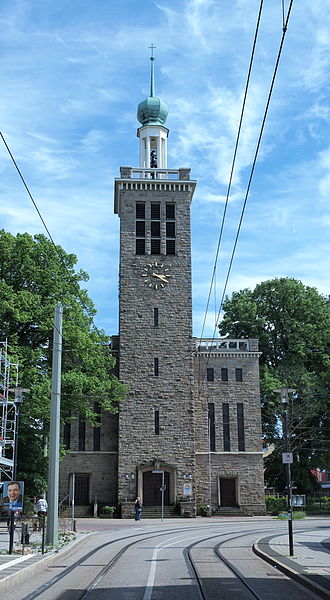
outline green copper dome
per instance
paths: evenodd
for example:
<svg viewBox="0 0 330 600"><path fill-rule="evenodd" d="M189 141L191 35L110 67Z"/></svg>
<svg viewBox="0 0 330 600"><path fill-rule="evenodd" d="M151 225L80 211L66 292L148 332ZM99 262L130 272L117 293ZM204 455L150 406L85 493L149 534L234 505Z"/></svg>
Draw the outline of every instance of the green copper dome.
<svg viewBox="0 0 330 600"><path fill-rule="evenodd" d="M168 105L162 100L154 95L154 59L153 54L150 58L151 64L151 75L150 92L150 96L138 104L137 117L139 121L143 126L149 124L164 125L168 114ZM153 50L154 47L152 43L151 49Z"/></svg>
<svg viewBox="0 0 330 600"><path fill-rule="evenodd" d="M149 97L139 103L137 113L137 117L139 121L142 125L153 124L157 124L164 125L165 122L168 115L168 105L164 101L157 97Z"/></svg>

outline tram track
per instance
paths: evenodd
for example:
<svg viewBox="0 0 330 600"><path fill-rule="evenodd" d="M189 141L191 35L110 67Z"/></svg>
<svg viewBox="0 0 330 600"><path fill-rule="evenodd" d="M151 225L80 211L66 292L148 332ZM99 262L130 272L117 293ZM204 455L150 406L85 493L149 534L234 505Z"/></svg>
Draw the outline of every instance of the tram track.
<svg viewBox="0 0 330 600"><path fill-rule="evenodd" d="M58 583L62 579L71 573L85 562L99 551L126 539L133 538L137 538L137 533L129 536L112 540L103 544L92 550L76 561L72 565L65 567L63 571L54 576L51 580L37 588L36 590L21 598L21 600L34 600L39 597L42 593ZM146 541L156 537L165 536L171 533L182 532L186 530L181 529L177 529L155 532L144 537L139 537L119 550L109 562L108 564L104 566L98 574L90 583L86 589L82 591L82 595L76 600L82 600L86 598L88 592L95 588L128 550L133 546L144 541ZM188 531L198 530L200 528L196 527L196 528L185 529ZM140 533L139 536L144 534Z"/></svg>
<svg viewBox="0 0 330 600"><path fill-rule="evenodd" d="M245 578L233 564L220 553L219 548L223 543L227 543L253 533L256 530L250 530L252 531L241 532L237 535L230 538L226 538L225 542L221 542L213 548L213 552L217 557L235 576L252 595L255 600L263 600L247 582ZM186 550L186 555L190 565L194 573L197 584L200 591L201 597L202 600L209 600L209 594L203 582L203 577L199 575L198 568L195 561L192 556L192 549L195 548L203 542L209 541L213 538L219 538L219 535L217 535L198 540L198 541L190 545Z"/></svg>
<svg viewBox="0 0 330 600"><path fill-rule="evenodd" d="M175 528L165 531L161 530L151 532L147 535L134 533L133 535L115 539L102 544L85 554L62 571L30 593L20 599L23 600L35 600L62 580L71 574L99 552L107 549L111 546L133 538L135 538L118 550L81 591L80 595L75 596L77 600L92 600L92 592L98 588L111 571L128 552L137 545L155 538L166 537L177 533L181 535L188 531L191 534L201 532L201 527L190 527L185 529L179 528ZM213 553L217 558L240 582L249 592L254 600L264 600L253 588L246 580L246 579L234 565L223 554L220 549L223 544L248 536L256 532L255 528L241 531L239 533L228 538L228 532L209 535L199 539L185 548L183 554L190 571L193 575L201 600L209 600L212 596L208 590L203 577L199 572L196 562L192 556L192 551L204 542L209 542L214 539L219 540L219 537L226 536L226 539L217 544L213 548ZM275 528L269 528L268 531L272 531ZM178 538L177 542L183 541ZM162 548L166 549L166 544Z"/></svg>
<svg viewBox="0 0 330 600"><path fill-rule="evenodd" d="M269 587L266 592L261 595L248 581L246 575L240 572L239 568L221 552L220 548L225 544L229 546L230 542L244 538L250 534L255 532L255 530L241 532L237 535L229 537L217 544L212 548L213 553L219 561L219 565L224 565L226 569L230 572L244 589L248 591L249 599L253 600L267 600L274 597L272 592ZM198 551L202 553L203 547L201 546L204 542L208 542L215 538L219 538L219 535L215 536L209 536L195 542L185 549L185 553L190 566L194 574L201 596L201 600L212 600L215 598L230 597L225 594L223 597L216 587L215 579L213 580L210 589L210 583L204 573L201 573L198 564L201 560L195 560L192 555L192 551L199 547ZM315 598L313 591L306 588L298 581L298 586L306 591L297 593L299 598ZM285 576L290 583L294 581L286 575ZM242 590L242 597L246 598L246 596ZM307 595L299 596L302 593ZM272 537L277 537L277 533ZM236 600L236 596L231 596ZM212 549L208 547L209 552Z"/></svg>

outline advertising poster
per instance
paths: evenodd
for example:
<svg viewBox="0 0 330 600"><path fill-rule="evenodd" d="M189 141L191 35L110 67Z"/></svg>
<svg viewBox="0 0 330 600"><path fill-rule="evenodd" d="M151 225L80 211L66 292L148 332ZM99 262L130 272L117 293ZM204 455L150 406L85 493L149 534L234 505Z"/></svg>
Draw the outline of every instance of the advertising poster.
<svg viewBox="0 0 330 600"><path fill-rule="evenodd" d="M2 496L0 501L2 506L4 510L9 511L22 511L23 507L24 485L24 481L7 481L2 483Z"/></svg>

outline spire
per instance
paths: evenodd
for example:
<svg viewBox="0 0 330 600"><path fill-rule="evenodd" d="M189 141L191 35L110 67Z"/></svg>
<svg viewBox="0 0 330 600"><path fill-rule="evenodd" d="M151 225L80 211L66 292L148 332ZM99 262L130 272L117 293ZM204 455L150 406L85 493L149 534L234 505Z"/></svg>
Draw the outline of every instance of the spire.
<svg viewBox="0 0 330 600"><path fill-rule="evenodd" d="M154 63L155 59L153 53L155 47L152 43L150 47L151 51L150 64L151 62L150 75L150 96L138 104L137 117L139 121L143 126L149 124L160 125L164 125L168 114L168 107L166 103L158 97L155 96L154 89Z"/></svg>
<svg viewBox="0 0 330 600"><path fill-rule="evenodd" d="M151 74L150 89L150 97L154 97L154 63L155 59L153 55L153 51L156 47L152 43L149 49L151 49L151 55L150 59L151 63L150 68L151 66L151 71L150 76Z"/></svg>

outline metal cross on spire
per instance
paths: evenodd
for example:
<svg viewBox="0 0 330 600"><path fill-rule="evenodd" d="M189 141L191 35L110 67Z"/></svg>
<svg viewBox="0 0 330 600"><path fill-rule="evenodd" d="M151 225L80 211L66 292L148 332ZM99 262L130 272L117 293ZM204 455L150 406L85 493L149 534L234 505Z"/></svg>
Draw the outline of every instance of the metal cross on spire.
<svg viewBox="0 0 330 600"><path fill-rule="evenodd" d="M151 59L153 59L154 61L153 50L156 48L153 44L153 43L150 44L152 45L148 48L151 49L151 56L152 54Z"/></svg>
<svg viewBox="0 0 330 600"><path fill-rule="evenodd" d="M154 61L155 59L153 55L153 52L156 47L152 43L149 49L151 49L151 55L150 59L151 63L151 76L150 93L150 97L154 97Z"/></svg>

